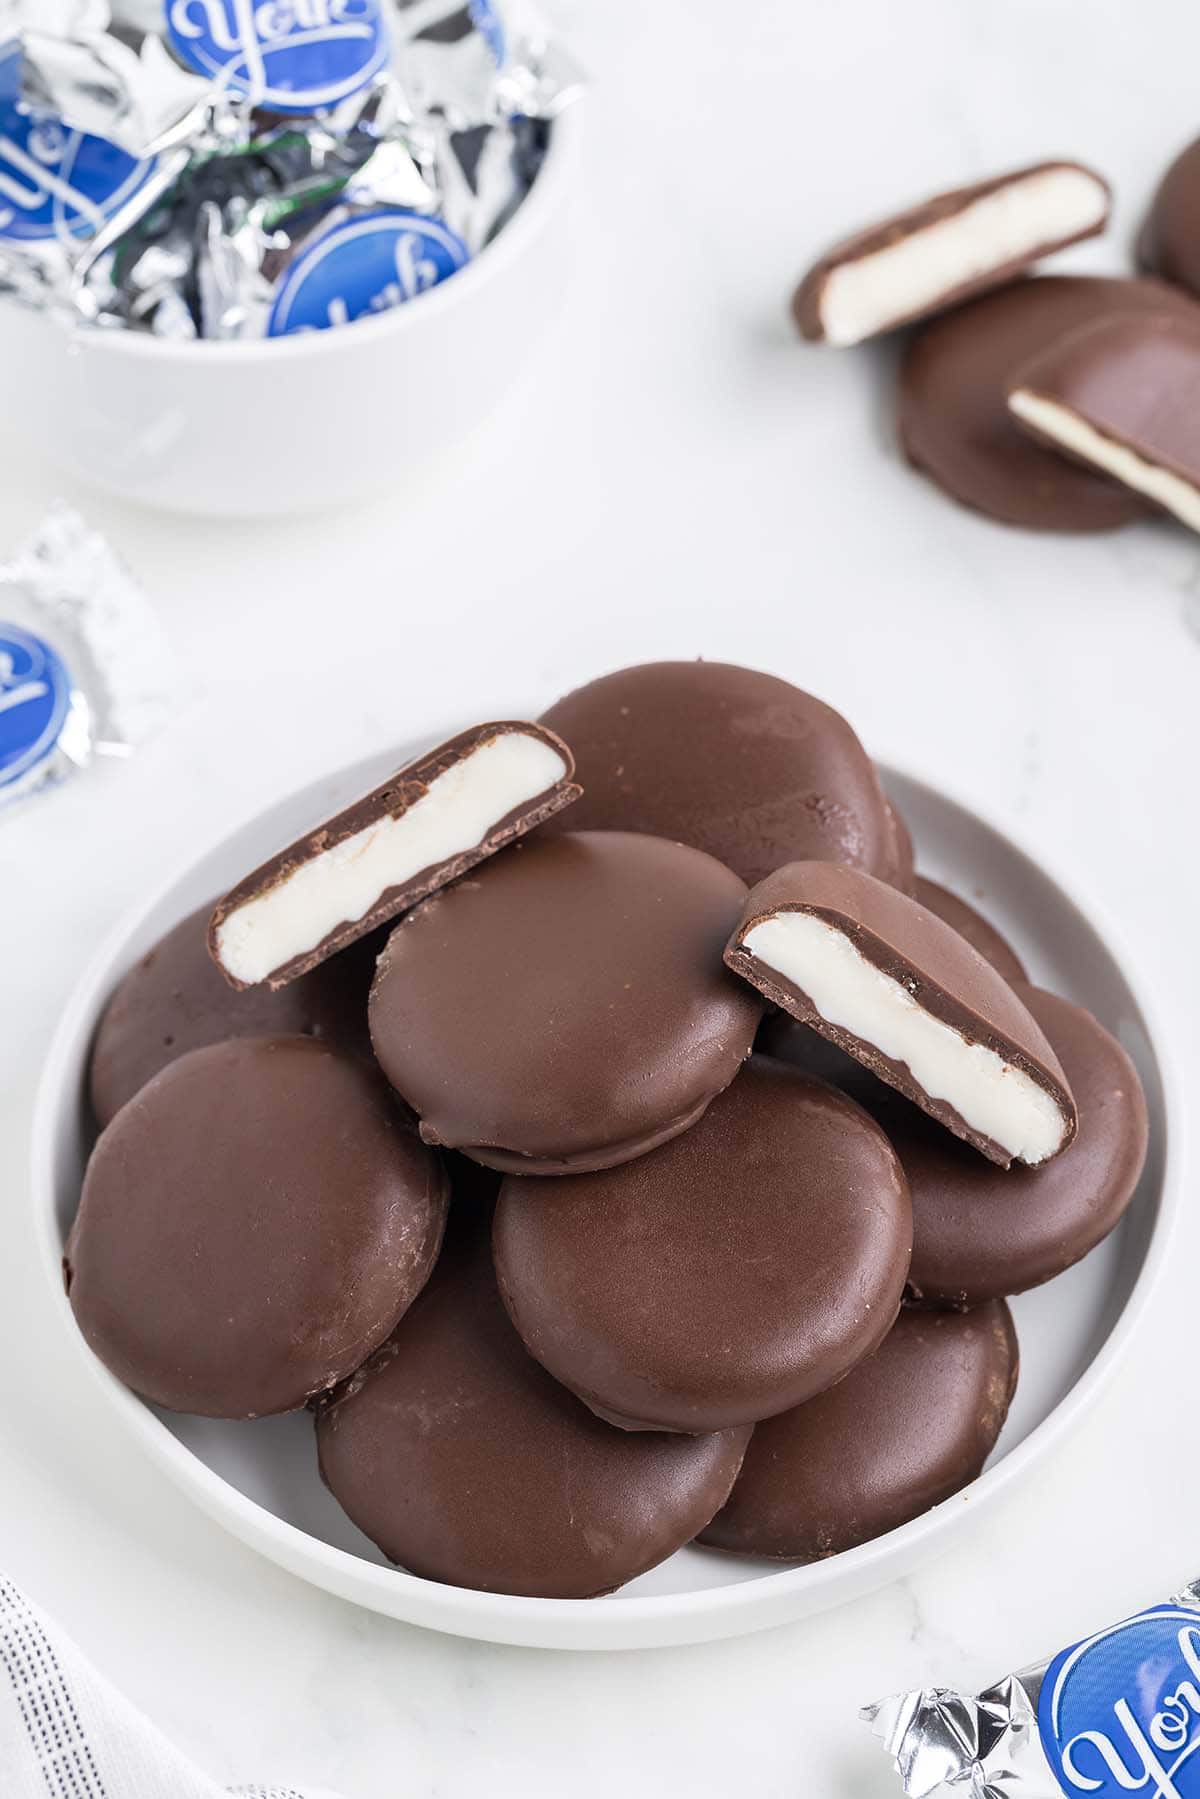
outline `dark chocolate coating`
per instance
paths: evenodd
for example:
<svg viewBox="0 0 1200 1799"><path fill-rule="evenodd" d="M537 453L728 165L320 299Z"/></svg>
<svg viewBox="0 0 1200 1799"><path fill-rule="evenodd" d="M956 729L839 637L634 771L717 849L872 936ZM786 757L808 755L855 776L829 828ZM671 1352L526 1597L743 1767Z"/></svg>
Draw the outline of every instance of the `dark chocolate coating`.
<svg viewBox="0 0 1200 1799"><path fill-rule="evenodd" d="M818 342L825 336L821 308L826 283L834 269L865 258L955 217L977 201L1054 169L1073 168L1090 176L1112 197L1107 182L1093 170L1073 161L1050 160L944 192L871 226L834 245L817 260L797 288L792 305L793 315L804 338ZM1101 233L1107 222L1107 214L1096 225L1079 232L1045 240L1023 256L1008 259L966 282L949 286L934 301L898 315L884 329L889 330L930 316L1008 281L1041 258L1072 243Z"/></svg>
<svg viewBox="0 0 1200 1799"><path fill-rule="evenodd" d="M599 678L565 696L542 719L571 743L584 793L564 824L566 828L628 830L662 836L705 850L752 884L785 862L804 857L845 862L891 879L897 867L896 831L873 765L849 724L835 710L777 677L730 665L693 660L639 665Z"/></svg>
<svg viewBox="0 0 1200 1799"><path fill-rule="evenodd" d="M1039 1168L997 1169L841 1051L784 1014L767 1019L760 1033L760 1047L848 1093L877 1120L895 1147L908 1176L914 1215L914 1243L908 1294L913 1303L962 1309L1041 1285L1081 1259L1115 1227L1135 1191L1147 1151L1147 1110L1137 1073L1124 1050L1090 1013L1066 1000L1024 983L1016 991L1051 1042L1072 1088L1078 1112L1077 1136L1063 1153Z"/></svg>
<svg viewBox="0 0 1200 1799"><path fill-rule="evenodd" d="M571 752L553 733L536 724L502 720L473 727L410 762L373 791L267 861L224 896L212 911L208 939L210 953L231 986L246 987L220 961L218 935L221 924L238 908L270 891L299 867L384 818L400 818L425 798L431 783L497 737L514 733L540 739L561 755L567 768L563 778L539 795L496 821L478 845L423 869L404 882L384 890L361 918L345 921L308 952L286 962L265 978L271 987L284 986L454 880L576 800L580 791L571 778L575 769Z"/></svg>
<svg viewBox="0 0 1200 1799"><path fill-rule="evenodd" d="M1195 318L1149 312L1105 317L1064 336L1033 357L1014 374L1009 391L1024 390L1053 403L1088 424L1106 440L1129 448L1145 461L1178 475L1194 489L1200 489L1200 305L1194 306ZM1053 447L1053 441L1028 420L1018 420L1022 428ZM1070 456L1086 461L1084 454L1072 447Z"/></svg>
<svg viewBox="0 0 1200 1799"><path fill-rule="evenodd" d="M704 1436L625 1433L601 1421L526 1355L496 1293L486 1218L468 1224L455 1220L435 1276L383 1351L317 1419L322 1477L355 1523L394 1561L424 1578L490 1591L555 1598L586 1598L612 1590L657 1564L696 1535L728 1496L750 1433L745 1429Z"/></svg>
<svg viewBox="0 0 1200 1799"><path fill-rule="evenodd" d="M91 1105L101 1128L160 1070L188 1051L235 1038L265 1035L309 1034L342 1049L370 1056L366 1000L383 936L363 940L352 949L277 992L263 987L237 992L228 985L208 954L206 935L211 906L206 906L175 925L123 978L108 1002L93 1041L89 1074Z"/></svg>
<svg viewBox="0 0 1200 1799"><path fill-rule="evenodd" d="M436 1258L445 1219L448 1185L442 1163L406 1127L386 1084L365 1061L349 1058L308 1037L249 1038L192 1051L163 1070L123 1108L93 1149L63 1262L69 1295L81 1332L108 1369L145 1398L176 1410L232 1419L293 1410L348 1375L383 1341L423 1286Z"/></svg>
<svg viewBox="0 0 1200 1799"><path fill-rule="evenodd" d="M1158 281L1079 277L1030 278L976 300L921 328L907 350L901 372L898 401L900 438L909 460L933 478L950 496L1000 521L1033 529L1092 532L1116 527L1147 513L1147 503L1119 484L1046 449L1021 430L1007 410L1006 397L1012 377L1029 358L1066 333L1111 312L1188 312L1193 303Z"/></svg>
<svg viewBox="0 0 1200 1799"><path fill-rule="evenodd" d="M501 1294L530 1354L599 1414L629 1428L706 1431L755 1421L795 1406L832 1384L877 1346L899 1309L908 1267L912 1223L906 1185L889 1143L871 1119L843 1095L783 1064L754 1058L691 1130L646 1157L617 1169L550 1182L522 1177L505 1180L494 1223L494 1249Z"/></svg>
<svg viewBox="0 0 1200 1799"><path fill-rule="evenodd" d="M829 1557L887 1533L954 1495L978 1475L1003 1426L1016 1385L1019 1352L1012 1317L1002 1300L967 1314L902 1312L880 1348L837 1386L804 1405L757 1427L729 1502L701 1534L701 1542L730 1552L807 1562Z"/></svg>
<svg viewBox="0 0 1200 1799"><path fill-rule="evenodd" d="M1004 937L976 908L945 887L921 876L916 876L912 892L914 898L953 928L1011 984L1028 981L1028 975L1019 957Z"/></svg>
<svg viewBox="0 0 1200 1799"><path fill-rule="evenodd" d="M864 1064L877 1077L898 1090L994 1162L1006 1168L1012 1160L1006 1148L971 1127L947 1100L928 1094L918 1085L906 1064L892 1060L872 1044L825 1020L802 990L742 946L745 936L760 922L794 910L810 914L841 931L863 957L906 988L921 1007L973 1043L981 1043L1024 1072L1052 1097L1065 1123L1060 1155L1074 1133L1076 1116L1068 1082L1049 1042L1033 1017L990 963L946 922L913 899L859 871L811 861L779 870L753 890L726 952L726 962L772 1001Z"/></svg>
<svg viewBox="0 0 1200 1799"><path fill-rule="evenodd" d="M1140 232L1137 248L1138 266L1148 274L1157 276L1194 295L1200 296L1200 138L1186 147L1169 167L1162 179Z"/></svg>
<svg viewBox="0 0 1200 1799"><path fill-rule="evenodd" d="M746 897L743 882L711 857L666 840L614 831L530 836L404 917L383 951L370 1000L370 1027L377 1057L391 1082L419 1114L423 1136L506 1171L559 1174L609 1166L644 1153L690 1126L733 1077L750 1048L762 1007L722 966L722 947Z"/></svg>
<svg viewBox="0 0 1200 1799"><path fill-rule="evenodd" d="M929 1121L924 1114L879 1085L872 1094L856 1091L890 1136L910 1181L914 1218L914 1247L909 1283L914 1297L931 1306L968 1307L1002 1295L1017 1294L1053 1278L1082 1258L1115 1227L1133 1195L1144 1164L1148 1133L1146 1103L1136 1071L1126 1052L1089 1012L1069 1001L1033 987L1022 987L1019 994L1052 1043L1071 1085L1079 1115L1077 1135L1065 1152L1041 1167L998 1170Z"/></svg>

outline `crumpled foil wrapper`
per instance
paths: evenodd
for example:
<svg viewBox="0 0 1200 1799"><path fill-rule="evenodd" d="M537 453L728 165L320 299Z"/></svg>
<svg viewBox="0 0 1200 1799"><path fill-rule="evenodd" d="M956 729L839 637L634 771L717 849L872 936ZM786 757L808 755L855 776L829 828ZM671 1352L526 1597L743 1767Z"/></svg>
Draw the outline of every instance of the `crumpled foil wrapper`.
<svg viewBox="0 0 1200 1799"><path fill-rule="evenodd" d="M895 1695L865 1708L861 1714L892 1760L908 1799L1110 1799L1134 1792L1146 1799L1195 1799L1200 1792L1200 1581L1195 1581L1168 1600L1070 1646L1048 1660L1006 1676L977 1695L936 1687Z"/></svg>
<svg viewBox="0 0 1200 1799"><path fill-rule="evenodd" d="M182 338L236 339L323 328L404 302L458 270L492 239L522 202L539 171L554 118L582 89L577 69L519 0L322 0L328 19L319 30L302 10L275 9L283 25L267 39L250 28L259 12L244 0L0 0L0 291L76 322Z"/></svg>
<svg viewBox="0 0 1200 1799"><path fill-rule="evenodd" d="M169 719L178 689L178 671L163 632L148 600L105 542L68 507L57 505L11 562L0 567L0 807L81 771L96 757L127 757Z"/></svg>

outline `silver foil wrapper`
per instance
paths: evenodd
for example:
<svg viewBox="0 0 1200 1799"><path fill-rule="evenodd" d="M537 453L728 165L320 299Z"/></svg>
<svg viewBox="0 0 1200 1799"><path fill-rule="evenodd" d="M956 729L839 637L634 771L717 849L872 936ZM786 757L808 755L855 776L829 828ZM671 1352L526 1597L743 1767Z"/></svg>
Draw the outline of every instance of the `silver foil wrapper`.
<svg viewBox="0 0 1200 1799"><path fill-rule="evenodd" d="M0 807L81 771L96 757L127 757L168 719L178 687L177 672L168 645L147 599L104 541L67 507L57 506L9 564L0 566Z"/></svg>
<svg viewBox="0 0 1200 1799"><path fill-rule="evenodd" d="M35 109L56 116L72 128L107 140L142 161L181 142L192 144L211 123L214 94L212 81L180 67L156 32L115 33L107 0L27 0L18 33L23 55L21 86L24 101Z"/></svg>
<svg viewBox="0 0 1200 1799"><path fill-rule="evenodd" d="M394 68L419 112L440 114L455 132L517 116L549 120L575 99L583 88L579 66L548 32L535 9L521 0L391 0L394 13Z"/></svg>
<svg viewBox="0 0 1200 1799"><path fill-rule="evenodd" d="M320 328L407 300L462 266L502 229L537 178L552 118L581 91L579 73L519 0L321 0L316 9L267 8L274 36L256 33L249 0L69 0L0 0L0 41L18 52L19 130L0 134L0 194L8 172L27 212L7 231L0 200L0 292L96 326L146 330L170 338L233 339ZM386 248L366 238L389 227L376 216L387 208L435 223L390 234ZM300 259L310 288L299 305L279 291ZM323 233L339 258L317 271ZM0 105L14 70L0 51ZM334 62L308 66L314 47Z"/></svg>
<svg viewBox="0 0 1200 1799"><path fill-rule="evenodd" d="M865 1708L861 1715L884 1746L910 1799L1096 1799L1118 1799L1133 1792L1145 1799L1196 1799L1200 1792L1200 1584L1197 1580L1167 1600L1065 1648L1046 1661L1008 1675L976 1695L936 1687L895 1695Z"/></svg>

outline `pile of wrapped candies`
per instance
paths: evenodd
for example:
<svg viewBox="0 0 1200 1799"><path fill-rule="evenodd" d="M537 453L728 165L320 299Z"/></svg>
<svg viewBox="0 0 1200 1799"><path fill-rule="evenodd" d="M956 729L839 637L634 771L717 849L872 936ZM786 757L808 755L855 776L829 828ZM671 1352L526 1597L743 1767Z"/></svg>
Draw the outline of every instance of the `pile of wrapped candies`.
<svg viewBox="0 0 1200 1799"><path fill-rule="evenodd" d="M462 268L502 228L530 190L545 156L554 117L580 90L575 68L517 0L379 0L0 0L0 293L96 327L136 329L171 339L238 339L280 336L347 323L409 301Z"/></svg>

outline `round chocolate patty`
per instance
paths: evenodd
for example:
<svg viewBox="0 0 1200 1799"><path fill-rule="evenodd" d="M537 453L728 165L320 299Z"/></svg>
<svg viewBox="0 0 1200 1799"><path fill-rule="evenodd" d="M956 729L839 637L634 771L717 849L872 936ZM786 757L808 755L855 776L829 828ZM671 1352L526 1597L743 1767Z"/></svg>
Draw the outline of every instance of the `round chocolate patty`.
<svg viewBox="0 0 1200 1799"><path fill-rule="evenodd" d="M1171 165L1163 177L1141 231L1138 243L1138 263L1147 273L1157 275L1195 295L1200 295L1200 142L1199 138L1186 147Z"/></svg>
<svg viewBox="0 0 1200 1799"><path fill-rule="evenodd" d="M481 1225L454 1223L432 1281L381 1354L317 1420L322 1477L353 1520L394 1561L422 1577L489 1591L560 1598L584 1598L610 1591L666 1558L694 1536L727 1498L750 1433L745 1429L704 1436L625 1433L600 1421L529 1358L509 1322L496 1290L485 1218Z"/></svg>
<svg viewBox="0 0 1200 1799"><path fill-rule="evenodd" d="M252 1417L293 1409L354 1371L382 1341L424 1285L436 1257L445 1219L448 1183L440 1161L406 1129L387 1085L368 1065L305 1037L249 1038L193 1051L163 1070L124 1107L94 1148L63 1264L70 1298L82 1334L109 1369L142 1396L173 1409L220 1417Z"/></svg>
<svg viewBox="0 0 1200 1799"><path fill-rule="evenodd" d="M388 1078L420 1116L422 1135L500 1169L558 1174L613 1165L641 1154L690 1126L733 1077L750 1048L762 1003L722 967L722 950L746 895L742 882L709 855L657 838L609 831L547 835L539 831L414 910L395 928L380 959L368 1013L376 1055Z"/></svg>
<svg viewBox="0 0 1200 1799"><path fill-rule="evenodd" d="M379 933L276 992L264 986L240 992L230 986L211 959L206 943L211 905L188 916L175 926L125 975L108 1002L93 1043L89 1075L92 1110L102 1128L134 1094L165 1066L191 1050L237 1037L304 1033L359 1053L370 1053L365 1006L376 957L384 939Z"/></svg>
<svg viewBox="0 0 1200 1799"><path fill-rule="evenodd" d="M911 1250L911 1214L904 1178L883 1132L848 1098L780 1063L755 1058L691 1131L626 1167L549 1183L526 1177L505 1181L495 1217L494 1248L501 1294L530 1354L599 1414L629 1428L705 1431L751 1422L793 1407L836 1381L878 1344L899 1309Z"/></svg>
<svg viewBox="0 0 1200 1799"><path fill-rule="evenodd" d="M972 906L950 890L922 876L916 876L912 896L957 931L1010 983L1027 982L1028 977L1023 965L1013 948L995 927Z"/></svg>
<svg viewBox="0 0 1200 1799"><path fill-rule="evenodd" d="M1138 1076L1126 1052L1086 1010L1040 989L1024 986L1018 992L1058 1054L1076 1100L1079 1121L1076 1137L1063 1154L1039 1168L997 1169L931 1122L915 1108L880 1091L866 1102L892 1139L911 1185L914 1220L914 1248L910 1279L912 1294L927 1304L964 1307L1040 1285L1079 1260L1114 1228L1134 1192L1145 1159L1148 1129L1145 1102Z"/></svg>
<svg viewBox="0 0 1200 1799"><path fill-rule="evenodd" d="M725 1550L779 1559L810 1561L833 1555L886 1533L953 1495L978 1475L1002 1428L1016 1383L1019 1354L1012 1318L999 1300L965 1315L904 1310L880 1347L841 1383L806 1404L757 1426L729 1502L700 1536L702 1542Z"/></svg>
<svg viewBox="0 0 1200 1799"><path fill-rule="evenodd" d="M600 828L644 832L684 842L717 857L751 885L782 864L798 859L842 860L892 880L901 855L892 816L870 759L846 719L822 702L773 676L730 665L695 661L647 664L622 670L579 687L552 707L541 721L570 743L583 793L563 823L572 830Z"/></svg>
<svg viewBox="0 0 1200 1799"><path fill-rule="evenodd" d="M1115 527L1147 513L1147 503L1125 488L1041 446L1019 428L1006 409L1006 388L1022 363L1071 330L1112 312L1188 310L1194 303L1156 281L1057 276L1032 278L991 293L930 322L914 336L903 361L899 390L899 431L906 455L955 499L1003 522L1035 529L1090 532Z"/></svg>

